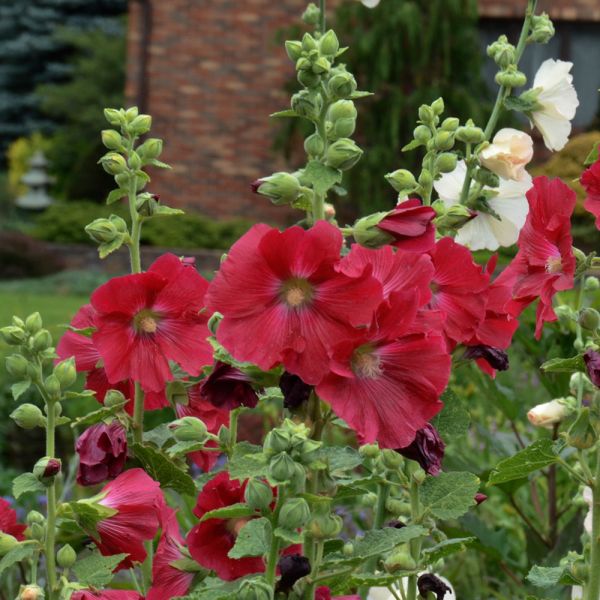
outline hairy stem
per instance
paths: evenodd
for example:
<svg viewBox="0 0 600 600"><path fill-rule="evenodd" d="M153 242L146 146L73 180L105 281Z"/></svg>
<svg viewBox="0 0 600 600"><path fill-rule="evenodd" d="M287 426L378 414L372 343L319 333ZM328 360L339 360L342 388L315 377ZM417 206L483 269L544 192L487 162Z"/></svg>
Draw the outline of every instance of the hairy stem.
<svg viewBox="0 0 600 600"><path fill-rule="evenodd" d="M46 490L47 502L47 514L45 546L46 564L46 573L48 592L48 600L54 600L56 596L57 575L55 557L56 510L56 478ZM55 455L55 439L56 417L55 410L56 402L46 398L47 416L46 441L46 456L53 458Z"/></svg>
<svg viewBox="0 0 600 600"><path fill-rule="evenodd" d="M320 0L319 4L320 8L320 19L319 28L322 33L325 33L326 27L326 0Z"/></svg>
<svg viewBox="0 0 600 600"><path fill-rule="evenodd" d="M600 444L596 453L596 467L593 490L592 519L591 546L590 571L589 581L586 596L586 600L600 600Z"/></svg>

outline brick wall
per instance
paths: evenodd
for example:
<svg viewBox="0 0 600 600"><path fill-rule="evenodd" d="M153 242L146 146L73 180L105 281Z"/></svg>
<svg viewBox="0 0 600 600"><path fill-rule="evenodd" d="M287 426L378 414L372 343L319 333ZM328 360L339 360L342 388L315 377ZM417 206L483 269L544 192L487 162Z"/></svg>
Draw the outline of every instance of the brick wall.
<svg viewBox="0 0 600 600"><path fill-rule="evenodd" d="M572 21L576 20L581 21L600 21L600 0L539 0L538 5L538 11L546 11L552 19ZM527 4L526 0L478 0L481 16L487 17L516 18L522 17Z"/></svg>

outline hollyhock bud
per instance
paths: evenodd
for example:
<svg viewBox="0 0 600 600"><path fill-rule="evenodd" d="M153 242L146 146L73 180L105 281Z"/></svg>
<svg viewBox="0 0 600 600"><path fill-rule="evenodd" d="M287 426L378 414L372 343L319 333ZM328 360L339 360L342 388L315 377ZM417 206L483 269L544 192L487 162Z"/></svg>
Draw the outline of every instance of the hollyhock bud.
<svg viewBox="0 0 600 600"><path fill-rule="evenodd" d="M43 457L37 461L33 468L33 473L38 480L47 487L51 485L56 477L61 471L61 462L59 458Z"/></svg>
<svg viewBox="0 0 600 600"><path fill-rule="evenodd" d="M44 525L46 521L45 517L37 511L33 510L27 514L26 520L27 524L31 526L31 525L35 524Z"/></svg>
<svg viewBox="0 0 600 600"><path fill-rule="evenodd" d="M44 381L44 387L46 391L52 398L56 398L60 396L61 388L60 382L54 374L50 374Z"/></svg>
<svg viewBox="0 0 600 600"><path fill-rule="evenodd" d="M122 237L127 230L127 226L125 222L122 218L112 214L109 219L105 218L96 219L87 225L86 224L85 230L92 240L99 244L109 244Z"/></svg>
<svg viewBox="0 0 600 600"><path fill-rule="evenodd" d="M26 335L21 327L13 326L7 326L0 329L0 335L8 345L20 345L24 343L26 339Z"/></svg>
<svg viewBox="0 0 600 600"><path fill-rule="evenodd" d="M474 498L475 501L477 505L479 505L486 501L488 498L488 496L482 493L477 493Z"/></svg>
<svg viewBox="0 0 600 600"><path fill-rule="evenodd" d="M376 226L389 214L386 212L379 212L361 218L354 223L352 235L358 244L367 248L375 249L386 245L393 241L393 236L381 230Z"/></svg>
<svg viewBox="0 0 600 600"><path fill-rule="evenodd" d="M296 177L288 173L282 172L278 172L270 176L257 180L251 186L253 191L269 198L276 205L282 205L289 204L298 198L300 191L300 183Z"/></svg>
<svg viewBox="0 0 600 600"><path fill-rule="evenodd" d="M274 482L279 483L291 480L295 473L295 463L291 457L285 452L281 452L273 457L270 462L269 469L269 476Z"/></svg>
<svg viewBox="0 0 600 600"><path fill-rule="evenodd" d="M439 130L435 135L433 139L434 147L438 150L446 151L452 148L454 144L454 137L451 132L447 131Z"/></svg>
<svg viewBox="0 0 600 600"><path fill-rule="evenodd" d="M416 435L412 443L406 447L397 449L400 454L409 459L417 461L422 468L430 475L437 475L440 473L445 449L445 444L434 427L428 423L425 427L417 431Z"/></svg>
<svg viewBox="0 0 600 600"><path fill-rule="evenodd" d="M445 109L445 105L443 99L441 97L437 99L431 104L431 108L434 114L437 116L441 115L444 111Z"/></svg>
<svg viewBox="0 0 600 600"><path fill-rule="evenodd" d="M359 454L365 458L376 459L380 454L380 450L378 444L374 443L375 444L369 444L363 445L359 447Z"/></svg>
<svg viewBox="0 0 600 600"><path fill-rule="evenodd" d="M271 600L272 596L272 588L265 581L257 580L247 580L242 583L236 596L239 600Z"/></svg>
<svg viewBox="0 0 600 600"><path fill-rule="evenodd" d="M163 145L163 140L156 138L149 138L142 144L137 148L137 152L140 157L145 160L152 159L156 159L162 153Z"/></svg>
<svg viewBox="0 0 600 600"><path fill-rule="evenodd" d="M269 432L266 436L264 442L264 449L268 456L282 452L286 452L291 446L291 435L288 431L278 428Z"/></svg>
<svg viewBox="0 0 600 600"><path fill-rule="evenodd" d="M423 598L427 598L429 591L436 595L436 600L443 600L446 594L452 594L452 589L439 578L433 574L429 573L425 573L420 575L417 582L417 586L420 594Z"/></svg>
<svg viewBox="0 0 600 600"><path fill-rule="evenodd" d="M352 100L339 100L330 107L327 114L327 118L331 123L328 133L329 139L347 138L353 134L356 126L357 111Z"/></svg>
<svg viewBox="0 0 600 600"><path fill-rule="evenodd" d="M109 408L119 405L122 405L126 403L126 398L121 391L112 389L107 391L104 400L104 405Z"/></svg>
<svg viewBox="0 0 600 600"><path fill-rule="evenodd" d="M262 511L266 511L271 505L273 501L273 492L271 486L261 480L255 479L249 480L244 493L244 500L251 508Z"/></svg>
<svg viewBox="0 0 600 600"><path fill-rule="evenodd" d="M484 359L494 370L504 371L509 368L509 361L507 353L504 350L484 345L478 345L474 346L469 346L466 350L463 356L464 359L469 360Z"/></svg>
<svg viewBox="0 0 600 600"><path fill-rule="evenodd" d="M112 175L117 175L123 173L127 170L127 163L125 159L122 155L115 152L109 152L100 159L100 163L106 172Z"/></svg>
<svg viewBox="0 0 600 600"><path fill-rule="evenodd" d="M394 552L387 557L384 563L385 570L389 573L394 573L398 571L413 570L417 568L417 565L414 559L406 549L401 549Z"/></svg>
<svg viewBox="0 0 600 600"><path fill-rule="evenodd" d="M74 357L70 357L58 363L54 368L53 372L56 378L58 379L61 389L66 389L72 386L75 382L77 378L77 374Z"/></svg>
<svg viewBox="0 0 600 600"><path fill-rule="evenodd" d="M42 588L34 584L30 584L22 587L19 593L18 600L42 600L46 597Z"/></svg>
<svg viewBox="0 0 600 600"><path fill-rule="evenodd" d="M40 408L34 405L26 403L19 406L10 414L10 418L20 427L27 430L45 426L46 420Z"/></svg>
<svg viewBox="0 0 600 600"><path fill-rule="evenodd" d="M527 78L525 74L517 70L516 66L510 65L507 69L499 72L495 75L495 80L498 85L509 88L521 87L527 83Z"/></svg>
<svg viewBox="0 0 600 600"><path fill-rule="evenodd" d="M530 409L527 415L528 419L532 425L551 429L554 425L563 421L572 411L572 407L563 399L554 399L552 401L540 404Z"/></svg>
<svg viewBox="0 0 600 600"><path fill-rule="evenodd" d="M325 149L325 142L321 136L317 133L314 133L305 139L304 146L305 151L308 155L313 156L321 156Z"/></svg>
<svg viewBox="0 0 600 600"><path fill-rule="evenodd" d="M534 15L531 19L532 29L530 37L533 41L543 44L548 43L555 33L555 28L548 14L544 12L540 15Z"/></svg>
<svg viewBox="0 0 600 600"><path fill-rule="evenodd" d="M597 330L600 326L600 313L593 308L589 307L587 308L583 308L579 313L578 322L583 328L588 330L593 331Z"/></svg>
<svg viewBox="0 0 600 600"><path fill-rule="evenodd" d="M459 229L471 220L477 216L477 213L473 211L461 204L453 204L446 209L443 214L442 214L435 219L435 223L438 228Z"/></svg>
<svg viewBox="0 0 600 600"><path fill-rule="evenodd" d="M445 173L449 173L455 170L457 163L457 158L456 154L445 152L437 156L435 162L435 166L438 172Z"/></svg>
<svg viewBox="0 0 600 600"><path fill-rule="evenodd" d="M327 84L329 94L334 98L348 98L356 91L357 87L356 81L353 75L345 70L343 67L339 67L330 71L330 75Z"/></svg>
<svg viewBox="0 0 600 600"><path fill-rule="evenodd" d="M352 140L348 138L341 138L331 144L327 150L325 155L325 159L328 166L342 170L347 170L354 166L360 159L363 153L362 149Z"/></svg>
<svg viewBox="0 0 600 600"><path fill-rule="evenodd" d="M479 154L482 165L502 178L520 181L526 176L525 167L531 160L533 156L533 140L528 134L512 128L504 128L497 132L491 144L484 148Z"/></svg>
<svg viewBox="0 0 600 600"><path fill-rule="evenodd" d="M152 124L152 116L145 114L139 114L130 122L128 128L129 132L135 135L142 135L150 131Z"/></svg>
<svg viewBox="0 0 600 600"><path fill-rule="evenodd" d="M105 119L112 125L118 126L125 123L125 119L124 112L120 110L109 108L105 108L103 112Z"/></svg>
<svg viewBox="0 0 600 600"><path fill-rule="evenodd" d="M472 120L469 120L465 125L458 128L455 135L456 139L464 143L477 144L482 143L485 139L485 135L484 130L480 128L475 126Z"/></svg>
<svg viewBox="0 0 600 600"><path fill-rule="evenodd" d="M403 458L396 451L388 449L381 450L382 461L384 465L387 469L395 471L398 470L403 463Z"/></svg>
<svg viewBox="0 0 600 600"><path fill-rule="evenodd" d="M585 278L584 289L586 291L597 291L600 287L600 281L597 277L593 276L592 276Z"/></svg>
<svg viewBox="0 0 600 600"><path fill-rule="evenodd" d="M77 559L77 555L74 549L69 544L65 544L64 546L60 548L57 554L57 562L58 566L62 568L67 569L71 568L75 563Z"/></svg>
<svg viewBox="0 0 600 600"><path fill-rule="evenodd" d="M173 433L173 435L178 442L197 442L200 444L204 442L207 438L208 430L204 422L196 417L187 416L176 420L169 424L169 428Z"/></svg>
<svg viewBox="0 0 600 600"><path fill-rule="evenodd" d="M277 563L281 576L276 589L277 592L286 593L290 591L298 580L310 574L311 570L311 565L308 558L299 554L289 554L291 555L282 556Z"/></svg>
<svg viewBox="0 0 600 600"><path fill-rule="evenodd" d="M291 498L284 503L279 514L278 522L279 526L289 530L292 530L303 527L308 521L310 517L310 509L306 501L302 498Z"/></svg>
<svg viewBox="0 0 600 600"><path fill-rule="evenodd" d="M308 401L313 388L313 387L303 382L299 376L284 371L279 381L279 385L284 397L283 404L285 408L292 411L299 408Z"/></svg>
<svg viewBox="0 0 600 600"><path fill-rule="evenodd" d="M431 129L425 125L418 125L413 132L413 136L414 140L423 145L425 145L432 137Z"/></svg>
<svg viewBox="0 0 600 600"><path fill-rule="evenodd" d="M28 316L25 321L25 328L30 335L34 335L41 330L43 325L41 316L39 312L35 312Z"/></svg>
<svg viewBox="0 0 600 600"><path fill-rule="evenodd" d="M0 559L17 546L19 545L19 541L13 536L7 533L0 531Z"/></svg>
<svg viewBox="0 0 600 600"><path fill-rule="evenodd" d="M508 42L508 39L506 35L501 35L496 41L487 47L487 55L495 61L501 68L505 68L510 64L514 63L516 50L514 46Z"/></svg>
<svg viewBox="0 0 600 600"><path fill-rule="evenodd" d="M29 363L25 357L19 354L15 354L8 356L5 360L6 369L9 374L16 378L23 379L27 376L27 371Z"/></svg>
<svg viewBox="0 0 600 600"><path fill-rule="evenodd" d="M85 486L94 485L116 477L122 472L127 458L127 442L126 431L118 420L113 420L109 425L99 423L89 428L81 435L76 444L76 450L79 455L79 466L77 476L77 484Z"/></svg>
<svg viewBox="0 0 600 600"><path fill-rule="evenodd" d="M399 169L391 173L389 173L384 177L390 185L399 193L409 193L413 191L417 188L417 183L413 174L408 169Z"/></svg>
<svg viewBox="0 0 600 600"><path fill-rule="evenodd" d="M571 446L580 450L585 450L593 447L596 442L597 435L590 421L590 412L589 408L585 407L581 409L575 421L571 426L567 435L567 443Z"/></svg>
<svg viewBox="0 0 600 600"><path fill-rule="evenodd" d="M302 48L302 43L299 41L286 41L285 46L286 52L289 58L295 63L301 56L303 51Z"/></svg>
<svg viewBox="0 0 600 600"><path fill-rule="evenodd" d="M49 348L52 344L52 338L50 333L46 329L42 329L33 336L32 340L32 344L33 350L37 352L41 352Z"/></svg>
<svg viewBox="0 0 600 600"><path fill-rule="evenodd" d="M318 57L312 64L312 72L318 75L321 75L328 72L331 67L331 63L327 58L323 57Z"/></svg>
<svg viewBox="0 0 600 600"><path fill-rule="evenodd" d="M591 381L596 387L600 387L600 353L594 350L590 349L585 352L583 357L585 362L588 375Z"/></svg>
<svg viewBox="0 0 600 600"><path fill-rule="evenodd" d="M320 115L323 108L323 98L318 92L306 90L301 90L301 91L293 95L291 99L291 108L299 115L311 120L316 120Z"/></svg>
<svg viewBox="0 0 600 600"><path fill-rule="evenodd" d="M319 43L319 49L322 54L328 56L335 56L337 53L340 47L338 38L334 31L330 29L320 38Z"/></svg>
<svg viewBox="0 0 600 600"><path fill-rule="evenodd" d="M102 142L104 146L110 150L115 150L120 151L124 149L123 144L123 138L117 131L110 129L106 130L102 130L101 135Z"/></svg>
<svg viewBox="0 0 600 600"><path fill-rule="evenodd" d="M242 406L252 408L256 406L258 402L258 397L254 389L251 384L251 378L245 373L239 369L228 364L217 361L214 366L212 373L201 383L200 390L200 394L202 398L208 401L217 408L232 410Z"/></svg>

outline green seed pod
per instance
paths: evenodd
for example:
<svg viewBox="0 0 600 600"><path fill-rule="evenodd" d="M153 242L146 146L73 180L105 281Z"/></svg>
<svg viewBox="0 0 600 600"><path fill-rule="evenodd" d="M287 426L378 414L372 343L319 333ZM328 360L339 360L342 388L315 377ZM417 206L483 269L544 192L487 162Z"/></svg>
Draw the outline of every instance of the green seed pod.
<svg viewBox="0 0 600 600"><path fill-rule="evenodd" d="M359 161L363 153L362 149L352 140L348 138L341 138L330 145L326 152L325 158L328 166L342 170L348 170Z"/></svg>
<svg viewBox="0 0 600 600"><path fill-rule="evenodd" d="M32 346L34 351L40 352L49 348L52 344L52 338L49 332L44 329L42 329L33 336L32 341Z"/></svg>
<svg viewBox="0 0 600 600"><path fill-rule="evenodd" d="M65 544L57 553L57 562L58 566L62 568L67 569L71 568L75 563L77 559L77 555L75 551L69 544Z"/></svg>
<svg viewBox="0 0 600 600"><path fill-rule="evenodd" d="M13 549L20 544L17 539L11 535L0 531L0 558L4 556Z"/></svg>
<svg viewBox="0 0 600 600"><path fill-rule="evenodd" d="M31 404L25 403L16 408L10 415L10 418L20 427L27 430L45 426L46 420L40 408Z"/></svg>
<svg viewBox="0 0 600 600"><path fill-rule="evenodd" d="M444 120L441 125L441 129L445 131L452 132L456 131L459 126L460 122L458 118L450 117Z"/></svg>
<svg viewBox="0 0 600 600"><path fill-rule="evenodd" d="M7 326L0 329L0 335L8 345L14 345L12 346L24 344L26 340L26 335L22 328L15 326Z"/></svg>
<svg viewBox="0 0 600 600"><path fill-rule="evenodd" d="M591 331L596 331L600 326L600 313L592 307L588 307L583 309L579 312L578 323L585 329Z"/></svg>
<svg viewBox="0 0 600 600"><path fill-rule="evenodd" d="M435 166L438 172L443 173L449 173L455 170L457 163L457 156L452 153L445 152L438 155L435 162Z"/></svg>
<svg viewBox="0 0 600 600"><path fill-rule="evenodd" d="M73 385L77 378L77 374L74 356L64 360L57 364L54 369L54 373L60 384L61 389L67 389Z"/></svg>
<svg viewBox="0 0 600 600"><path fill-rule="evenodd" d="M42 329L43 324L41 316L39 312L35 312L27 317L25 321L25 328L27 332L31 335L35 334Z"/></svg>
<svg viewBox="0 0 600 600"><path fill-rule="evenodd" d="M398 571L413 570L417 568L415 560L405 548L392 553L384 562L384 568L389 573L394 573Z"/></svg>
<svg viewBox="0 0 600 600"><path fill-rule="evenodd" d="M127 163L125 159L122 155L115 152L110 152L104 156L100 160L100 162L105 171L110 174L113 175L123 174L127 169Z"/></svg>
<svg viewBox="0 0 600 600"><path fill-rule="evenodd" d="M170 423L168 427L173 433L176 440L180 442L194 442L203 443L207 438L208 431L206 426L203 421L198 418L191 416L185 416Z"/></svg>
<svg viewBox="0 0 600 600"><path fill-rule="evenodd" d="M438 131L434 137L434 145L437 150L448 150L452 148L454 144L454 138L453 134L448 131Z"/></svg>
<svg viewBox="0 0 600 600"><path fill-rule="evenodd" d="M304 143L304 148L306 153L310 156L321 156L325 149L325 142L318 133L314 133L307 137Z"/></svg>
<svg viewBox="0 0 600 600"><path fill-rule="evenodd" d="M295 463L291 457L283 451L282 453L277 454L271 459L269 467L269 476L274 482L279 483L291 480L295 473Z"/></svg>
<svg viewBox="0 0 600 600"><path fill-rule="evenodd" d="M331 97L336 98L348 98L357 90L357 84L353 75L345 70L332 70L330 72L330 76L327 83L328 91Z"/></svg>
<svg viewBox="0 0 600 600"><path fill-rule="evenodd" d="M319 41L319 49L322 54L326 56L335 56L339 50L340 46L338 38L334 31L330 29L323 35Z"/></svg>
<svg viewBox="0 0 600 600"><path fill-rule="evenodd" d="M399 193L410 192L414 191L418 185L414 176L411 172L406 169L399 169L391 173L386 174L385 177L386 181Z"/></svg>
<svg viewBox="0 0 600 600"><path fill-rule="evenodd" d="M276 205L282 205L289 204L296 200L300 192L300 182L295 176L285 172L278 172L270 176L260 179L253 183L252 188L255 192L268 198Z"/></svg>
<svg viewBox="0 0 600 600"><path fill-rule="evenodd" d="M288 530L294 530L302 527L307 523L310 518L310 509L307 502L302 498L291 498L284 503L279 514L278 523L279 526Z"/></svg>
<svg viewBox="0 0 600 600"><path fill-rule="evenodd" d="M299 41L286 41L285 46L286 52L291 61L296 62L302 55L302 43Z"/></svg>
<svg viewBox="0 0 600 600"><path fill-rule="evenodd" d="M367 248L377 249L386 245L395 239L391 235L378 228L377 225L387 216L388 212L380 212L361 218L354 223L352 235L357 243Z"/></svg>
<svg viewBox="0 0 600 600"><path fill-rule="evenodd" d="M101 132L101 136L103 145L110 150L120 151L124 149L123 144L123 139L121 135L116 131L112 129L108 129Z"/></svg>
<svg viewBox="0 0 600 600"><path fill-rule="evenodd" d="M245 501L251 508L262 511L265 511L269 509L273 501L273 492L271 486L264 482L258 479L251 479L246 486L245 495Z"/></svg>
<svg viewBox="0 0 600 600"><path fill-rule="evenodd" d="M12 354L6 358L5 363L7 372L12 376L18 379L23 379L27 377L28 367L29 363L25 357L19 354Z"/></svg>
<svg viewBox="0 0 600 600"><path fill-rule="evenodd" d="M152 118L150 115L142 114L135 117L129 124L128 128L129 132L135 135L142 135L150 131L152 124Z"/></svg>

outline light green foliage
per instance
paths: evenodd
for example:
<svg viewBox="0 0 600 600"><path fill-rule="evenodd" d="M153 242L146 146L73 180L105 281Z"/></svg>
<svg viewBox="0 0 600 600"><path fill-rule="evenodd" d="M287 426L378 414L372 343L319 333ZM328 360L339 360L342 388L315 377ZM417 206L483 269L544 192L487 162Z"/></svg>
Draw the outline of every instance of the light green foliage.
<svg viewBox="0 0 600 600"><path fill-rule="evenodd" d="M478 490L480 482L478 478L471 473L461 472L440 473L437 477L427 477L421 489L421 500L425 510L439 519L447 519L458 518L467 512L475 503L474 497Z"/></svg>
<svg viewBox="0 0 600 600"><path fill-rule="evenodd" d="M116 567L127 555L125 554L118 554L110 556L103 556L98 553L94 554L79 560L74 565L73 570L79 582L84 585L96 588L99 588L109 584L113 577L113 571Z"/></svg>
<svg viewBox="0 0 600 600"><path fill-rule="evenodd" d="M522 478L537 470L557 462L558 458L558 454L555 443L549 439L545 438L536 441L532 445L511 457L499 462L490 476L489 481L490 484L498 484Z"/></svg>

